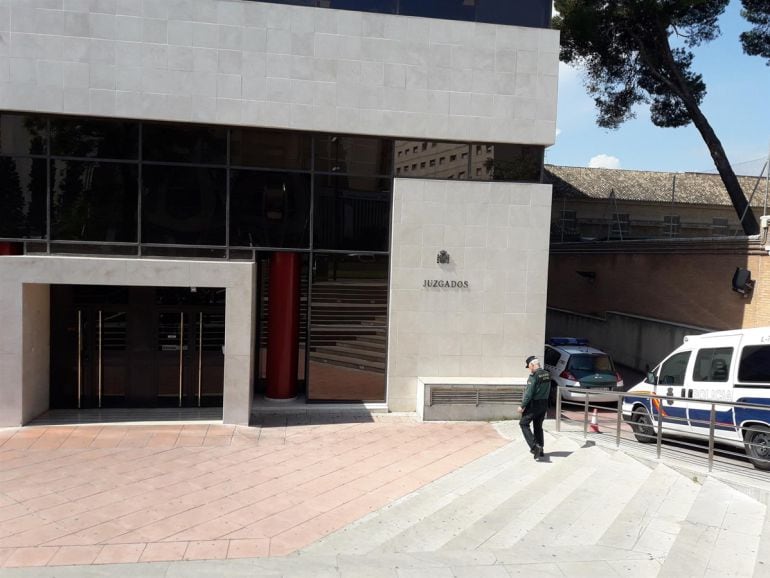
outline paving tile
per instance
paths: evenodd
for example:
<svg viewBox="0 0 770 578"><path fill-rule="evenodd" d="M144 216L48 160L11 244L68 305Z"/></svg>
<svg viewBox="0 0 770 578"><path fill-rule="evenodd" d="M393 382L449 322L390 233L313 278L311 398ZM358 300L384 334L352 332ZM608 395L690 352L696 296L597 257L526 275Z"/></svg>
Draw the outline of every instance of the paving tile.
<svg viewBox="0 0 770 578"><path fill-rule="evenodd" d="M130 563L138 562L146 546L143 542L136 544L123 544L105 545L92 563L96 564L107 564Z"/></svg>
<svg viewBox="0 0 770 578"><path fill-rule="evenodd" d="M184 555L184 560L208 560L223 559L227 558L229 544L229 540L210 540L208 541L197 541L189 542L187 549Z"/></svg>
<svg viewBox="0 0 770 578"><path fill-rule="evenodd" d="M148 543L139 560L141 562L150 562L167 561L182 560L188 545L188 542L174 542L172 543Z"/></svg>
<svg viewBox="0 0 770 578"><path fill-rule="evenodd" d="M227 558L241 558L264 557L269 555L269 551L270 543L269 539L233 539L229 541L229 546L227 554Z"/></svg>
<svg viewBox="0 0 770 578"><path fill-rule="evenodd" d="M47 564L50 566L79 565L88 565L92 564L102 550L103 546L66 546L60 548Z"/></svg>
<svg viewBox="0 0 770 578"><path fill-rule="evenodd" d="M46 547L29 547L17 548L5 561L3 567L20 567L45 566L51 560L58 550L58 547Z"/></svg>

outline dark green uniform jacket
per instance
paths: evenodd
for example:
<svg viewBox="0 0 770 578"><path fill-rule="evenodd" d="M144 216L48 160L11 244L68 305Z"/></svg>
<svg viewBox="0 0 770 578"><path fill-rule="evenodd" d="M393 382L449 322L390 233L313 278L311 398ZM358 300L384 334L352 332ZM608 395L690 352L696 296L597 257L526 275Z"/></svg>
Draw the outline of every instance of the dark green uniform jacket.
<svg viewBox="0 0 770 578"><path fill-rule="evenodd" d="M546 400L549 398L551 383L549 372L541 368L530 375L527 381L527 385L523 396L521 405L526 410L531 401L536 400Z"/></svg>

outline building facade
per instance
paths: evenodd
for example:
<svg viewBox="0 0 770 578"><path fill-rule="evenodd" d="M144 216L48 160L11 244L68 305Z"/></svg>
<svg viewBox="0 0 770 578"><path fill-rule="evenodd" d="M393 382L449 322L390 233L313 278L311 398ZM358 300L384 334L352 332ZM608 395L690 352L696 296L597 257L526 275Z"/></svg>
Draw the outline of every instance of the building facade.
<svg viewBox="0 0 770 578"><path fill-rule="evenodd" d="M225 423L248 424L254 399L359 402L395 411L416 411L418 377L492 378L524 376L523 356L543 350L551 186L541 182L543 149L554 142L559 34L549 29L550 2L493 0L428 2L406 0L259 2L236 0L129 0L77 3L60 0L32 0L0 6L0 252L0 320L0 426L21 425L50 408L222 406Z"/></svg>
<svg viewBox="0 0 770 578"><path fill-rule="evenodd" d="M552 243L568 243L582 241L621 241L645 239L710 238L743 236L743 230L731 200L719 175L706 173L680 173L545 165L543 181L553 185L553 212L551 218ZM766 173L755 176L739 176L738 180L757 218L767 211L768 193L768 178Z"/></svg>

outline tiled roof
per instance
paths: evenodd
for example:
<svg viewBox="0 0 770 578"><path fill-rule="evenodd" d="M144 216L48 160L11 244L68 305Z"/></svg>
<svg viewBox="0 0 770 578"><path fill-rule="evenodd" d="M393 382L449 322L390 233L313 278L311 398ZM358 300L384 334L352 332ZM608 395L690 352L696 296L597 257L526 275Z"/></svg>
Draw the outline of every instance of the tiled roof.
<svg viewBox="0 0 770 578"><path fill-rule="evenodd" d="M661 172L545 165L544 169L544 182L553 185L554 198L579 198L608 199L613 190L618 200L671 203L674 194L673 202L706 205L732 205L719 174ZM757 177L738 176L739 181L748 199L757 182ZM765 194L765 178L759 184L751 204L759 207L763 206Z"/></svg>

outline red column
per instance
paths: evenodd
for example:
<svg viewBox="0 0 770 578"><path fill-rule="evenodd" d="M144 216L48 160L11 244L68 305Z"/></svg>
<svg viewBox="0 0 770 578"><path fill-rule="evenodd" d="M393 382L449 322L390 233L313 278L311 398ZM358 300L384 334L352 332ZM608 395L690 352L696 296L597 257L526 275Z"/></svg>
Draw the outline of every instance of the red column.
<svg viewBox="0 0 770 578"><path fill-rule="evenodd" d="M297 391L299 312L300 266L300 254L280 252L272 255L270 261L269 312L266 374L267 378L266 397L270 399L290 399L296 397Z"/></svg>
<svg viewBox="0 0 770 578"><path fill-rule="evenodd" d="M21 243L4 242L0 242L0 256L11 255L21 255L23 252Z"/></svg>

